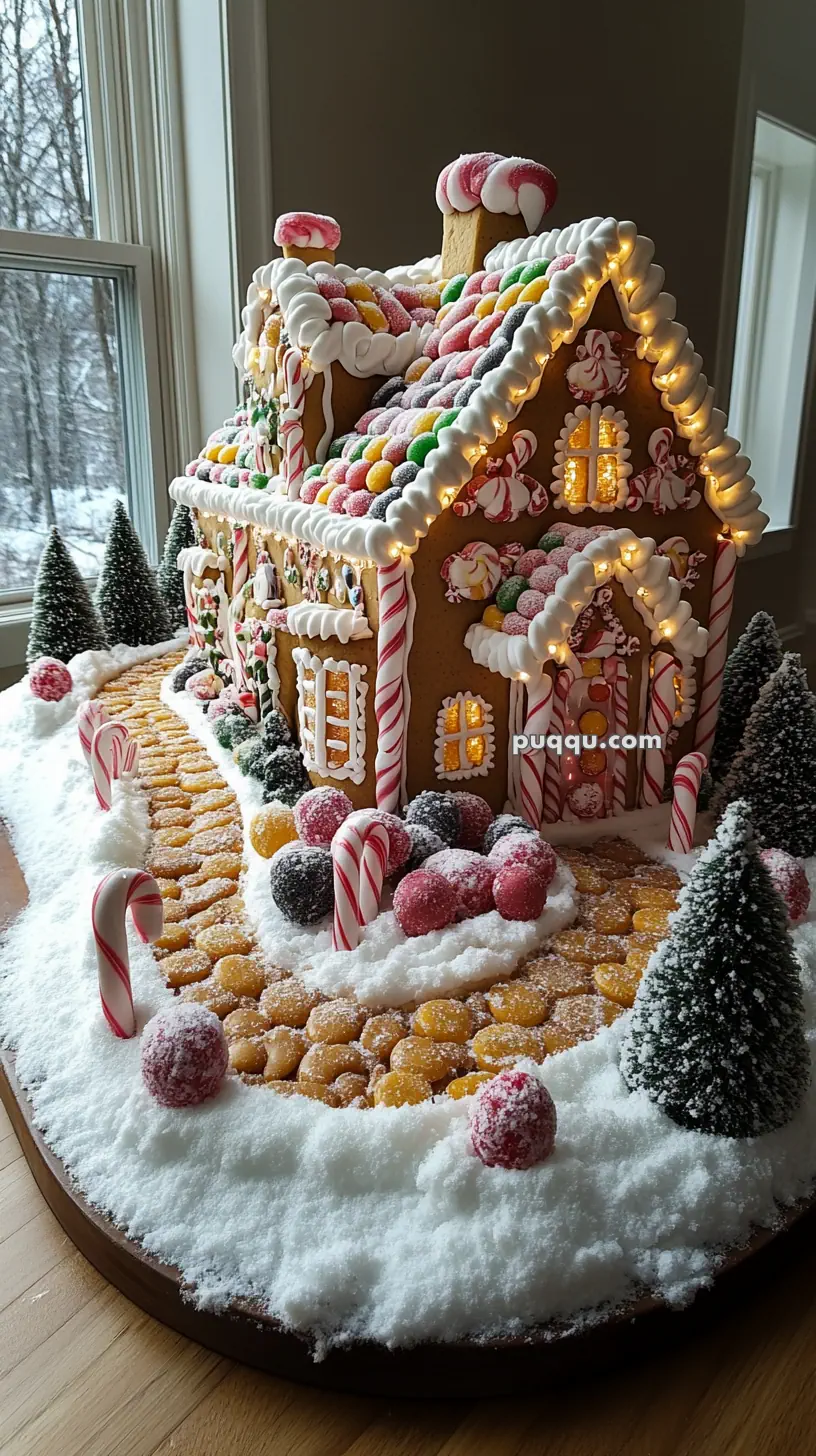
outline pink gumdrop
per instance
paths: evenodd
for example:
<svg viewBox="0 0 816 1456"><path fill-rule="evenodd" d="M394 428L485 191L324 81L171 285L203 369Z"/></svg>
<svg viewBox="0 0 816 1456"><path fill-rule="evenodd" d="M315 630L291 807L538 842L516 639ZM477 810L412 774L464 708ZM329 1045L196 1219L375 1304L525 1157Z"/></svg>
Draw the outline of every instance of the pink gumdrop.
<svg viewBox="0 0 816 1456"><path fill-rule="evenodd" d="M519 558L516 565L516 573L528 579L537 567L545 565L548 560L547 553L537 548L533 548L523 553Z"/></svg>
<svg viewBox="0 0 816 1456"><path fill-rule="evenodd" d="M576 550L583 550L586 545L595 538L595 533L592 528L580 527L574 527L566 531L563 540L563 545Z"/></svg>
<svg viewBox="0 0 816 1456"><path fill-rule="evenodd" d="M185 467L184 472L186 476L194 476L200 463L200 459L189 462Z"/></svg>
<svg viewBox="0 0 816 1456"><path fill-rule="evenodd" d="M355 426L355 430L360 434L366 434L373 433L370 429L372 422L380 412L378 408L370 408L360 417Z"/></svg>
<svg viewBox="0 0 816 1456"><path fill-rule="evenodd" d="M411 437L407 435L396 435L389 439L382 452L381 459L396 465L403 463L406 457L408 447L411 442Z"/></svg>
<svg viewBox="0 0 816 1456"><path fill-rule="evenodd" d="M419 292L415 287L408 285L398 285L394 284L391 289L392 294L403 307L409 312L421 306L421 296Z"/></svg>
<svg viewBox="0 0 816 1456"><path fill-rule="evenodd" d="M467 918L486 913L493 909L493 884L497 871L496 866L481 854L464 848L447 848L430 856L424 863L423 868L427 871L442 875L455 890L459 904L461 918Z"/></svg>
<svg viewBox="0 0 816 1456"><path fill-rule="evenodd" d="M310 790L299 799L293 810L295 828L301 840L311 847L328 848L336 832L353 811L353 804L347 795L338 789L326 786Z"/></svg>
<svg viewBox="0 0 816 1456"><path fill-rule="evenodd" d="M761 851L760 858L768 871L773 884L785 904L790 922L795 923L803 919L808 911L811 895L804 863L802 860L781 849L769 848Z"/></svg>
<svg viewBox="0 0 816 1456"><path fill-rule="evenodd" d="M333 513L341 513L346 500L352 492L352 487L347 483L335 487L329 496L327 503L328 510Z"/></svg>
<svg viewBox="0 0 816 1456"><path fill-rule="evenodd" d="M386 828L389 838L389 848L386 875L395 874L407 861L412 851L413 843L402 819L387 811L377 810L372 812L371 817Z"/></svg>
<svg viewBox="0 0 816 1456"><path fill-rule="evenodd" d="M239 481L242 485L248 483L250 476L250 472L248 468L242 468L239 472Z"/></svg>
<svg viewBox="0 0 816 1456"><path fill-rule="evenodd" d="M429 336L424 345L425 354L432 360L438 358L441 333L439 329L434 329Z"/></svg>
<svg viewBox="0 0 816 1456"><path fill-rule="evenodd" d="M548 563L549 564L537 567L532 573L529 579L531 589L546 596L553 592L558 581L564 573L559 567Z"/></svg>
<svg viewBox="0 0 816 1456"><path fill-rule="evenodd" d="M484 351L480 348L473 348L464 353L457 364L455 373L457 381L470 377L475 364Z"/></svg>
<svg viewBox="0 0 816 1456"><path fill-rule="evenodd" d="M445 409L452 407L457 393L460 387L460 382L458 378L453 381L441 387L434 394L429 402L429 406L438 407Z"/></svg>
<svg viewBox="0 0 816 1456"><path fill-rule="evenodd" d="M320 476L315 477L311 477L303 483L300 489L300 500L305 503L310 504L314 502L319 491L326 483Z"/></svg>
<svg viewBox="0 0 816 1456"><path fill-rule="evenodd" d="M468 342L470 348L479 348L487 345L494 332L499 328L505 317L504 313L498 314L494 313L488 315L477 322L471 331Z"/></svg>
<svg viewBox="0 0 816 1456"><path fill-rule="evenodd" d="M555 548L547 554L547 564L559 567L564 573L567 571L570 560L575 556L576 552L574 548L563 546Z"/></svg>
<svg viewBox="0 0 816 1456"><path fill-rule="evenodd" d="M463 357L461 351L457 351L444 356L443 360L445 367L442 376L442 382L446 384L457 379L458 375L458 369Z"/></svg>
<svg viewBox="0 0 816 1456"><path fill-rule="evenodd" d="M501 630L507 635L527 635L529 628L529 621L516 611L513 611L506 614L503 620Z"/></svg>
<svg viewBox="0 0 816 1456"><path fill-rule="evenodd" d="M331 313L334 320L342 322L356 322L360 321L360 317L356 308L352 300L338 297L331 300L330 305Z"/></svg>
<svg viewBox="0 0 816 1456"><path fill-rule="evenodd" d="M527 590L520 595L517 604L517 612L530 621L547 606L547 598L545 594L535 590Z"/></svg>
<svg viewBox="0 0 816 1456"><path fill-rule="evenodd" d="M345 297L345 287L342 281L338 278L334 276L326 274L317 275L316 281L318 290L321 295L328 300Z"/></svg>
<svg viewBox="0 0 816 1456"><path fill-rule="evenodd" d="M346 473L346 484L353 490L364 488L368 472L370 471L372 462L364 459L359 459L348 465Z"/></svg>
<svg viewBox="0 0 816 1456"><path fill-rule="evenodd" d="M436 310L425 306L420 306L410 310L412 320L421 326L428 323L434 323L436 316Z"/></svg>
<svg viewBox="0 0 816 1456"><path fill-rule="evenodd" d="M499 283L503 274L503 270L496 270L486 274L483 279L481 284L480 289L482 295L497 291Z"/></svg>
<svg viewBox="0 0 816 1456"><path fill-rule="evenodd" d="M34 662L29 669L29 688L33 696L44 701L60 701L72 690L73 682L70 671L62 661L52 657L41 657Z"/></svg>
<svg viewBox="0 0 816 1456"><path fill-rule="evenodd" d="M217 1092L228 1066L228 1048L225 1034L219 1018L204 1006L196 1003L176 1002L161 1011L146 1024L141 1040L140 1059L143 1080L148 1091L161 1106L177 1108L199 1104Z"/></svg>
<svg viewBox="0 0 816 1456"><path fill-rule="evenodd" d="M469 340L473 325L471 316L458 323L442 336L439 348L440 357L460 352L468 347Z"/></svg>
<svg viewBox="0 0 816 1456"><path fill-rule="evenodd" d="M394 892L393 907L395 918L406 936L415 937L444 929L456 919L458 902L455 890L443 876L420 868L406 875Z"/></svg>
<svg viewBox="0 0 816 1456"><path fill-rule="evenodd" d="M439 326L443 335L451 330L464 319L472 314L475 304L475 300L463 294L448 309Z"/></svg>
<svg viewBox="0 0 816 1456"><path fill-rule="evenodd" d="M540 874L527 864L508 865L498 871L494 883L494 896L496 908L504 920L535 920L541 915L547 898L547 888Z"/></svg>
<svg viewBox="0 0 816 1456"><path fill-rule="evenodd" d="M482 282L487 275L485 270L480 270L470 276L465 284L460 297L468 297L480 293Z"/></svg>
<svg viewBox="0 0 816 1456"><path fill-rule="evenodd" d="M411 317L406 309L389 290L376 290L377 303L385 317L392 335L398 336L410 330L412 323Z"/></svg>
<svg viewBox="0 0 816 1456"><path fill-rule="evenodd" d="M364 489L352 492L344 503L344 511L347 515L356 518L365 516L376 498L376 494Z"/></svg>
<svg viewBox="0 0 816 1456"><path fill-rule="evenodd" d="M545 279L549 280L554 274L565 269L575 262L576 255L571 253L566 253L555 258L549 265L545 273Z"/></svg>
<svg viewBox="0 0 816 1456"><path fill-rule="evenodd" d="M469 1120L470 1141L474 1152L486 1166L515 1170L525 1170L547 1159L553 1153L557 1129L556 1107L550 1094L537 1078L517 1067L504 1070L481 1087L474 1098Z"/></svg>
<svg viewBox="0 0 816 1456"><path fill-rule="evenodd" d="M494 819L494 813L487 801L480 796L467 791L459 791L452 794L460 812L460 828L455 847L471 849L481 849L488 828Z"/></svg>
<svg viewBox="0 0 816 1456"><path fill-rule="evenodd" d="M348 466L348 462L342 459L338 459L331 464L326 477L327 481L333 485L345 483Z"/></svg>
<svg viewBox="0 0 816 1456"><path fill-rule="evenodd" d="M498 870L510 866L523 865L531 869L541 877L546 890L552 881L556 871L557 861L555 852L550 844L534 834L518 830L502 836L491 849L488 857Z"/></svg>

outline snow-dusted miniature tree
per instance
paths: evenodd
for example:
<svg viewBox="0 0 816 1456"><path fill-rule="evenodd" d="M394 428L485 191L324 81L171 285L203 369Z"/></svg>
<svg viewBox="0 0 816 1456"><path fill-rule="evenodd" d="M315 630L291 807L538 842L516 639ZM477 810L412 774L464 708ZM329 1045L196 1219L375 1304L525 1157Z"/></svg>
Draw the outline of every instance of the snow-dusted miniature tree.
<svg viewBox="0 0 816 1456"><path fill-rule="evenodd" d="M716 787L725 778L741 745L749 716L763 685L778 668L782 660L782 646L773 618L761 610L752 617L728 657L724 670L718 720L709 765L712 782Z"/></svg>
<svg viewBox="0 0 816 1456"><path fill-rule="evenodd" d="M194 544L195 539L190 509L179 502L175 508L165 540L162 559L157 571L157 585L169 616L172 629L186 628L187 618L184 590L183 574L177 565L177 559L181 550Z"/></svg>
<svg viewBox="0 0 816 1456"><path fill-rule="evenodd" d="M730 805L716 833L697 861L666 940L654 955L640 988L621 1055L621 1072L630 1090L643 1090L674 1122L686 1128L736 1138L756 1136L784 1125L795 1115L810 1080L810 1060L805 1034L802 989L783 904L761 860L745 802Z"/></svg>
<svg viewBox="0 0 816 1456"><path fill-rule="evenodd" d="M30 663L43 656L50 656L65 662L82 651L106 649L107 643L102 624L92 602L86 586L55 525L51 530L40 560L34 586L32 616L26 659Z"/></svg>
<svg viewBox="0 0 816 1456"><path fill-rule="evenodd" d="M104 557L96 594L96 603L110 644L122 643L132 646L151 644L167 640L172 634L168 613L141 543L121 502L117 501L107 536Z"/></svg>
<svg viewBox="0 0 816 1456"><path fill-rule="evenodd" d="M816 700L809 689L806 674L797 655L786 653L779 668L764 685L750 715L742 746L719 793L716 808L743 798L749 803L753 825L763 847L782 849L796 856L808 857L816 853Z"/></svg>

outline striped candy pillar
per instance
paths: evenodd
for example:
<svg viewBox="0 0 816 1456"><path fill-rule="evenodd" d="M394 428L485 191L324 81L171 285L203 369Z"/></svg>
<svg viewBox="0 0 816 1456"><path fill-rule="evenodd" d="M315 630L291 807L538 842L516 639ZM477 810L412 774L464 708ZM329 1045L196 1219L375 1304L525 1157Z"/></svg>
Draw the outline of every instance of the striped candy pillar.
<svg viewBox="0 0 816 1456"><path fill-rule="evenodd" d="M719 537L716 548L708 629L709 635L707 652L704 662L694 748L710 759L718 715L723 674L727 653L727 639L733 603L736 563L736 551L733 543L729 538Z"/></svg>
<svg viewBox="0 0 816 1456"><path fill-rule="evenodd" d="M399 808L403 787L409 704L406 683L406 669L409 650L413 595L411 588L412 564L409 558L400 556L388 565L377 569L379 605L379 622L374 707L377 726L377 747L375 761L376 799L377 807L392 812Z"/></svg>
<svg viewBox="0 0 816 1456"><path fill-rule="evenodd" d="M546 766L546 749L529 748L521 754L520 773L520 808L522 816L538 831L542 821L544 798L544 785ZM551 717L554 695L554 678L549 672L543 672L537 680L530 681L527 685L527 698L523 732L528 737L533 735L540 737L547 734Z"/></svg>
<svg viewBox="0 0 816 1456"><path fill-rule="evenodd" d="M612 681L612 717L616 734L623 737L628 731L628 675L625 663L619 657L605 660L614 665L615 671ZM612 800L612 815L619 815L626 811L627 770L628 758L627 751L619 747L615 752L613 775Z"/></svg>
<svg viewBox="0 0 816 1456"><path fill-rule="evenodd" d="M546 755L544 786L544 821L548 823L558 822L562 816L563 785L562 762L561 755L547 747ZM565 730L566 710L566 700L575 676L569 668L560 668L556 676L551 708L549 731L551 735L563 736Z"/></svg>
<svg viewBox="0 0 816 1456"><path fill-rule="evenodd" d="M645 732L651 735L659 735L664 746L660 748L645 749L643 777L640 796L641 808L661 804L665 777L665 767L664 748L667 735L673 723L676 703L674 680L676 665L674 658L665 652L657 651L651 656L652 672L650 684Z"/></svg>
<svg viewBox="0 0 816 1456"><path fill-rule="evenodd" d="M673 778L673 799L667 848L680 853L689 853L692 848L701 776L706 765L706 756L696 750L681 758Z"/></svg>
<svg viewBox="0 0 816 1456"><path fill-rule="evenodd" d="M280 419L280 431L283 443L283 471L289 499L299 499L306 463L302 418L305 400L305 387L303 357L299 349L290 348L284 353L283 368L286 396L286 408L282 411Z"/></svg>

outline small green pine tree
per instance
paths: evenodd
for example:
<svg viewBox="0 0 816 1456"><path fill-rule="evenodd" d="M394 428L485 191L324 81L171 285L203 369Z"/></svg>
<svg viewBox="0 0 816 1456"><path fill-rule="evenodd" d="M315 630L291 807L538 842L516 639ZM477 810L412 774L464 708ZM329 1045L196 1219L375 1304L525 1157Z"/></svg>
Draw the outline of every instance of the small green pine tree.
<svg viewBox="0 0 816 1456"><path fill-rule="evenodd" d="M147 645L166 640L173 634L168 614L142 546L122 503L117 501L107 536L104 558L97 589L96 603L111 645L122 643L132 646Z"/></svg>
<svg viewBox="0 0 816 1456"><path fill-rule="evenodd" d="M816 853L816 701L808 686L806 675L797 654L786 653L778 670L766 681L751 712L741 748L719 794L715 810L740 798L748 802L757 837L764 847L783 849L796 856L808 857Z"/></svg>
<svg viewBox="0 0 816 1456"><path fill-rule="evenodd" d="M160 594L165 604L173 629L179 629L187 626L187 617L184 593L183 574L177 565L177 558L181 550L194 544L195 539L190 509L179 502L175 507L165 541L162 560L157 570L157 583Z"/></svg>
<svg viewBox="0 0 816 1456"><path fill-rule="evenodd" d="M802 989L783 904L760 858L745 802L730 805L715 835L697 861L668 936L652 960L641 985L621 1055L621 1071L629 1090L643 1090L675 1123L687 1128L728 1137L753 1137L782 1126L794 1116L810 1080L810 1060L805 1034Z"/></svg>
<svg viewBox="0 0 816 1456"><path fill-rule="evenodd" d="M729 655L724 670L719 712L709 767L712 781L715 787L725 778L740 747L750 713L763 685L779 666L782 660L782 646L773 618L761 610L751 619Z"/></svg>
<svg viewBox="0 0 816 1456"><path fill-rule="evenodd" d="M40 560L34 587L32 617L27 649L27 661L31 663L41 656L50 656L66 662L78 653L88 650L98 651L107 648L104 630L84 582L56 527L52 528Z"/></svg>

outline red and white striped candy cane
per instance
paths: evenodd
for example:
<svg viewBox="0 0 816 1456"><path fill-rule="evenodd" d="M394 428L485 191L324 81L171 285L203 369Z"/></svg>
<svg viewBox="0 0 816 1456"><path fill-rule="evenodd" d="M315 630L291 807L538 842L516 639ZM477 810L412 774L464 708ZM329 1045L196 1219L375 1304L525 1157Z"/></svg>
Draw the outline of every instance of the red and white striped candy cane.
<svg viewBox="0 0 816 1456"><path fill-rule="evenodd" d="M673 780L673 795L669 834L667 844L669 849L681 853L689 853L692 847L701 777L707 761L705 755L697 751L692 751L679 760Z"/></svg>
<svg viewBox="0 0 816 1456"><path fill-rule="evenodd" d="M620 737L628 733L628 678L625 664L618 658L604 660L615 665L615 673L613 683L613 718L616 732ZM620 747L615 753L613 776L612 805L612 814L616 815L624 813L626 809L627 765L627 752Z"/></svg>
<svg viewBox="0 0 816 1456"><path fill-rule="evenodd" d="M97 800L101 808L107 811L111 809L113 780L121 776L121 771L125 756L125 746L129 738L128 731L124 724L112 720L102 724L95 730L92 741L90 763Z"/></svg>
<svg viewBox="0 0 816 1456"><path fill-rule="evenodd" d="M505 457L506 461L512 468L508 473L517 474L529 460L537 449L537 438L530 430L520 430L514 434L511 448Z"/></svg>
<svg viewBox="0 0 816 1456"><path fill-rule="evenodd" d="M99 991L104 1015L113 1033L120 1038L129 1038L135 1035L136 1025L130 976L125 914L130 909L135 929L143 942L153 942L161 935L163 927L163 904L155 878L144 870L122 869L108 874L98 884L92 902L92 922L98 962Z"/></svg>
<svg viewBox="0 0 816 1456"><path fill-rule="evenodd" d="M290 499L299 499L305 468L305 454L302 418L305 396L305 388L302 353L297 348L286 349L283 359L283 368L287 406L281 413L280 432L283 438L283 471L287 486L287 494Z"/></svg>
<svg viewBox="0 0 816 1456"><path fill-rule="evenodd" d="M102 724L108 721L108 714L99 699L92 699L82 704L77 713L77 724L80 743L86 762L90 762L92 740L95 730Z"/></svg>
<svg viewBox="0 0 816 1456"><path fill-rule="evenodd" d="M708 647L703 667L702 682L695 735L695 748L709 759L718 717L723 674L727 654L727 637L733 605L736 563L736 551L733 541L724 537L718 539L715 556L708 630Z"/></svg>
<svg viewBox="0 0 816 1456"><path fill-rule="evenodd" d="M377 748L375 760L376 800L378 808L393 812L398 808L401 796L407 735L405 672L409 641L408 625L412 598L410 583L413 568L410 560L400 556L387 566L378 568L379 622L374 708L377 725Z"/></svg>
<svg viewBox="0 0 816 1456"><path fill-rule="evenodd" d="M543 811L546 762L546 749L529 748L521 754L520 777L521 814L537 831L540 827ZM547 734L551 718L554 695L554 680L551 674L545 671L537 681L529 683L527 689L527 707L523 730L525 735L541 737Z"/></svg>
<svg viewBox="0 0 816 1456"><path fill-rule="evenodd" d="M239 593L248 579L249 573L249 533L246 525L236 524L233 530L232 589L233 598Z"/></svg>
<svg viewBox="0 0 816 1456"><path fill-rule="evenodd" d="M644 767L640 798L642 808L661 804L665 777L665 767L664 748L667 735L673 723L676 704L676 691L674 685L674 678L677 668L674 658L666 653L659 651L653 655L652 661L654 669L650 684L645 733L659 736L663 744L662 748L646 748L644 756Z"/></svg>
<svg viewBox="0 0 816 1456"><path fill-rule="evenodd" d="M331 845L334 873L335 905L333 927L333 950L352 950L359 944L360 928L375 918L378 912L389 849L388 831L372 812L363 810L350 815L337 831Z"/></svg>
<svg viewBox="0 0 816 1456"><path fill-rule="evenodd" d="M547 748L544 787L544 821L548 823L557 823L562 817L563 783L562 758L554 749ZM574 675L570 668L560 668L556 676L549 729L550 734L563 737L566 718L566 700L574 679Z"/></svg>
<svg viewBox="0 0 816 1456"><path fill-rule="evenodd" d="M248 682L246 671L246 650L238 635L245 607L242 593L249 576L249 531L243 524L234 526L231 596L228 611L228 646L233 669L233 681L240 691L246 689Z"/></svg>

